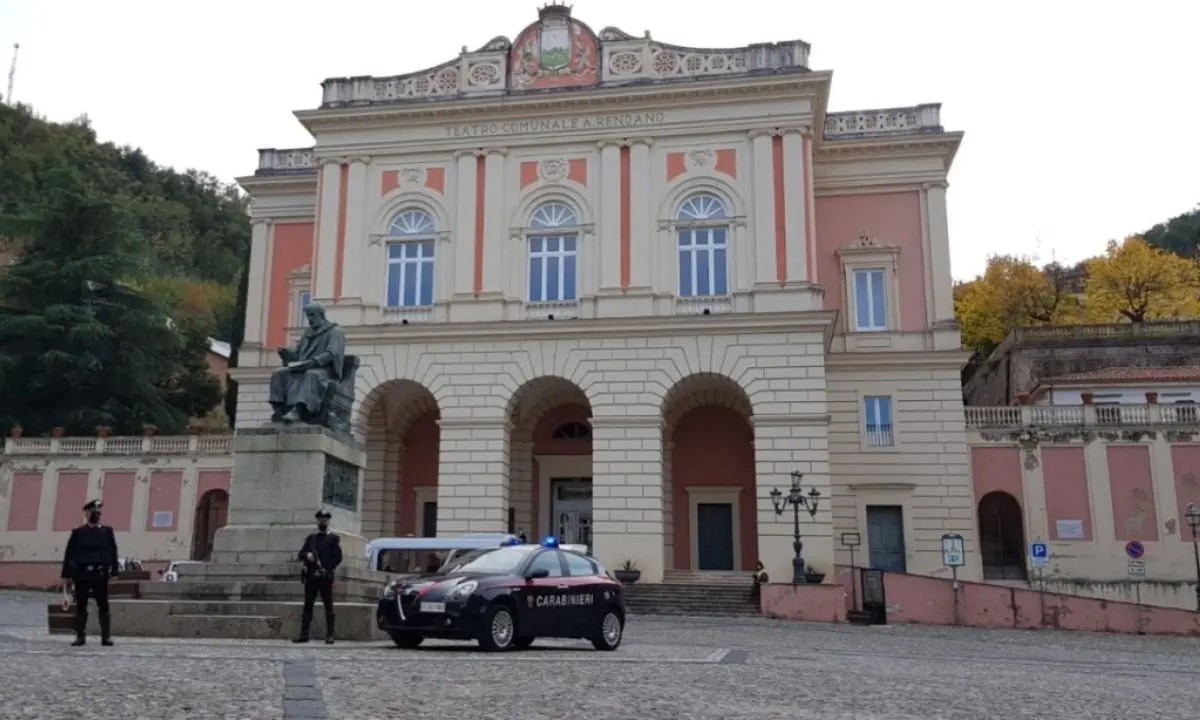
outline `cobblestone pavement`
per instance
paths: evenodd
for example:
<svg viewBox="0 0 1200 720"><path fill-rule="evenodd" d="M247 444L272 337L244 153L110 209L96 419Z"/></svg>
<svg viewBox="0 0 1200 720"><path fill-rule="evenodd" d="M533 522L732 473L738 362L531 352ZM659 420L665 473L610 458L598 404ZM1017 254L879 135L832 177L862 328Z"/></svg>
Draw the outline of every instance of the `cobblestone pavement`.
<svg viewBox="0 0 1200 720"><path fill-rule="evenodd" d="M84 717L99 720L311 718L342 720L447 717L457 720L708 720L712 719L763 720L817 718L836 720L969 720L1025 718L1107 720L1195 718L1196 687L1200 687L1200 640L1019 631L987 631L901 626L870 628L748 620L633 618L623 647L615 653L596 653L585 643L543 641L529 651L500 656L481 653L464 644L434 643L429 649L403 651L378 643L298 647L280 642L192 641L117 638L117 647L69 648L68 638L47 636L44 629L45 594L0 593L0 719Z"/></svg>

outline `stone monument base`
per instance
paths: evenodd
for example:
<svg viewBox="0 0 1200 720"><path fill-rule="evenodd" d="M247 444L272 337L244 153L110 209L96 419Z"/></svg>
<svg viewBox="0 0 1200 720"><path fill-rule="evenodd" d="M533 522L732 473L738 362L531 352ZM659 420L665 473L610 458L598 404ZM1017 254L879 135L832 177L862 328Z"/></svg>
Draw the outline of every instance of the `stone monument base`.
<svg viewBox="0 0 1200 720"><path fill-rule="evenodd" d="M331 513L330 529L340 536L346 568L364 564L365 540L362 536L359 509L362 469L365 465L365 451L352 437L317 426L303 425L272 425L267 427L238 430L234 442L234 466L231 482L228 521L215 535L212 562L217 565L294 562L306 536L315 531L315 512L322 507Z"/></svg>

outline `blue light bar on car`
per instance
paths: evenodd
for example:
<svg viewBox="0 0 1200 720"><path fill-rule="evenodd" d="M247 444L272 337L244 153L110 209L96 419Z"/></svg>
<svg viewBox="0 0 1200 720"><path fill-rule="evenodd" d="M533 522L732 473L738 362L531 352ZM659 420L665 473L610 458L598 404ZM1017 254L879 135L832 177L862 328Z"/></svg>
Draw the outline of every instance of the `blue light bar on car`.
<svg viewBox="0 0 1200 720"><path fill-rule="evenodd" d="M548 548L558 548L558 541L556 537L552 536L547 536L541 543L543 547Z"/></svg>
<svg viewBox="0 0 1200 720"><path fill-rule="evenodd" d="M503 547L520 545L521 541L519 537L511 535L509 535L502 541L501 546Z"/></svg>

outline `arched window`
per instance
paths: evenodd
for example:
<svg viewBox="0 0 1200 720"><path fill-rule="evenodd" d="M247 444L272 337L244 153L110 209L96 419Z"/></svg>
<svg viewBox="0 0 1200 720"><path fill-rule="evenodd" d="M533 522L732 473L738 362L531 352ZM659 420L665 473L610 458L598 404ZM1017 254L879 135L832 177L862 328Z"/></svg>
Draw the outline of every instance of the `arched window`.
<svg viewBox="0 0 1200 720"><path fill-rule="evenodd" d="M406 209L398 214L390 227L389 234L392 238L387 247L387 273L386 304L390 307L417 307L433 305L434 260L436 224L429 213L418 209Z"/></svg>
<svg viewBox="0 0 1200 720"><path fill-rule="evenodd" d="M728 243L729 230L728 213L724 202L712 194L700 193L689 197L680 207L677 216L678 266L678 297L724 296L729 294Z"/></svg>
<svg viewBox="0 0 1200 720"><path fill-rule="evenodd" d="M591 438L591 428L587 424L576 422L568 422L555 428L552 434L552 439L581 440Z"/></svg>
<svg viewBox="0 0 1200 720"><path fill-rule="evenodd" d="M572 301L577 299L578 260L577 255L579 218L573 208L561 202L548 202L538 207L531 217L528 241L529 267L529 284L528 301L535 302Z"/></svg>

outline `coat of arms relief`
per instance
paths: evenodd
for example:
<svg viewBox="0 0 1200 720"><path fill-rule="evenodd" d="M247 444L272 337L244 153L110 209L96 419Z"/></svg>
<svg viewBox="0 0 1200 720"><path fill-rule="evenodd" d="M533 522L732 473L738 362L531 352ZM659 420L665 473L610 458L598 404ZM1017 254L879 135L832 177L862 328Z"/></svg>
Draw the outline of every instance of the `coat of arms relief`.
<svg viewBox="0 0 1200 720"><path fill-rule="evenodd" d="M512 50L511 71L511 87L515 89L531 89L545 87L559 87L595 83L597 78L598 46L594 37L582 24L573 20L564 12L545 12L539 22L522 33Z"/></svg>

